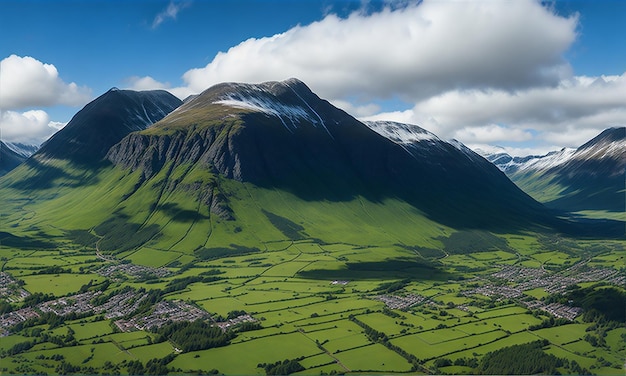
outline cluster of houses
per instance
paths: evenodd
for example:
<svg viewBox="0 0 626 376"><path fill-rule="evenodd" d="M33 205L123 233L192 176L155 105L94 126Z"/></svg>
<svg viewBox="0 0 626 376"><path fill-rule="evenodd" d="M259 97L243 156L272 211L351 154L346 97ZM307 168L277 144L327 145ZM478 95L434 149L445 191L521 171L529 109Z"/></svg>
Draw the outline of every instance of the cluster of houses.
<svg viewBox="0 0 626 376"><path fill-rule="evenodd" d="M385 294L381 295L373 296L372 299L378 300L384 302L388 308L392 309L396 309L403 310L420 303L421 303L428 299L418 294L396 295Z"/></svg>
<svg viewBox="0 0 626 376"><path fill-rule="evenodd" d="M127 320L120 319L113 323L121 330L125 332L137 330L147 330L160 327L170 322L174 322L187 321L192 322L197 320L206 319L210 317L207 312L197 307L180 300L174 301L162 301L155 304L154 309L147 315L135 317Z"/></svg>
<svg viewBox="0 0 626 376"><path fill-rule="evenodd" d="M569 306L557 303L544 304L546 303L538 300L534 300L529 302L520 302L528 308L533 309L540 310L548 313L555 317L560 318L564 318L568 320L572 321L582 313L584 309L577 307Z"/></svg>
<svg viewBox="0 0 626 376"><path fill-rule="evenodd" d="M116 264L104 266L96 271L97 274L114 279L120 274L125 274L135 278L143 278L147 277L154 278L160 278L169 276L173 273L166 268L155 268L127 263L118 263Z"/></svg>
<svg viewBox="0 0 626 376"><path fill-rule="evenodd" d="M19 301L30 295L30 293L21 287L17 281L9 274L5 272L0 272L0 299L4 299L10 302L14 302Z"/></svg>

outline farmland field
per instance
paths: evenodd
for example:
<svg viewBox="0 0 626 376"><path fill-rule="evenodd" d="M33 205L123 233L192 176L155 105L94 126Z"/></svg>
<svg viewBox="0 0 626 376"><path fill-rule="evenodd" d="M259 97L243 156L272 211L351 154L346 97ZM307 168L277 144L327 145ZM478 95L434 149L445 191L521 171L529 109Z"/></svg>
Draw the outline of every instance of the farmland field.
<svg viewBox="0 0 626 376"><path fill-rule="evenodd" d="M125 373L134 360L145 365L153 359L164 361L171 372L189 373L217 371L226 374L265 374L266 370L258 365L294 360L304 368L297 374L342 373L473 373L476 366L461 365L470 360L478 364L486 354L511 346L545 341L541 351L579 364L596 374L612 374L623 357L626 329L620 323L605 329L579 313L572 319L561 319L547 311L548 298L557 307L556 313L570 309L567 300L552 292L550 285L588 274L596 277L578 281L577 286L593 289L622 288L611 281L622 273L615 268L625 253L622 242L616 242L596 259L581 245L571 253L546 248L530 236L508 237L510 249L491 249L473 254L452 254L426 247L416 248L431 259L426 259L386 238L377 246L356 245L358 236L330 244L307 238L288 242L268 228L267 233L255 234L265 243L253 243L254 236L242 234L256 249L232 246L216 247L219 257L196 260L197 254L180 248L182 243L157 244L116 254L121 260L99 258L94 249L64 251L1 249L7 253L3 272L15 280L4 297L14 310L23 309L20 314L44 317L45 321L26 321L23 328L8 329L0 341L0 371L7 373L52 373L69 363L86 372L98 370ZM253 321L249 326L234 321L223 329L233 337L219 347L191 349L158 332L158 327L172 324L166 319L180 316L217 326L245 314ZM197 224L181 222L169 228L173 233L186 226L196 238L203 232ZM46 309L73 311L73 315L57 321L43 314ZM228 223L211 230L217 239L227 239ZM588 335L598 339L603 335L606 345L595 345ZM146 306L141 304L144 297L155 297L155 303ZM438 359L450 359L450 365L438 366ZM120 269L108 274L105 268Z"/></svg>

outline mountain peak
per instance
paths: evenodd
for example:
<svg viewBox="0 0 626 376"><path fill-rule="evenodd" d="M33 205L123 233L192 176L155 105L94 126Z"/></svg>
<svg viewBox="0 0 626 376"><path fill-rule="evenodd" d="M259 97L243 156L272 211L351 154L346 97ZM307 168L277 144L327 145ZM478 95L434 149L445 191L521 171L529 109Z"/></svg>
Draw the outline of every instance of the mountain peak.
<svg viewBox="0 0 626 376"><path fill-rule="evenodd" d="M578 148L578 150L588 149L590 148L617 142L624 144L626 140L626 127L614 127L603 130L600 134Z"/></svg>
<svg viewBox="0 0 626 376"><path fill-rule="evenodd" d="M89 103L75 115L67 125L45 142L35 155L50 158L68 159L80 163L88 163L97 161L103 158L111 146L118 142L129 133L144 129L161 119L182 103L179 99L164 90L144 91L121 90L114 87Z"/></svg>

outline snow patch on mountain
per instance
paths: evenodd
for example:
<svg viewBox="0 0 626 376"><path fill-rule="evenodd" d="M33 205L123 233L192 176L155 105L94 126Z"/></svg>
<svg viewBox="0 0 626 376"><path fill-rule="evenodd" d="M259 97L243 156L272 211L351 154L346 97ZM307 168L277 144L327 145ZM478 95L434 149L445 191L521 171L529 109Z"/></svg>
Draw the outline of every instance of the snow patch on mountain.
<svg viewBox="0 0 626 376"><path fill-rule="evenodd" d="M5 146L17 154L25 158L28 158L38 150L40 146L32 144L15 143L9 142L4 142Z"/></svg>
<svg viewBox="0 0 626 376"><path fill-rule="evenodd" d="M291 132L299 126L296 124L303 120L315 124L317 121L302 107L288 105L274 101L268 98L245 96L237 94L229 94L222 99L213 103L252 111L265 113L274 116L278 117L287 130Z"/></svg>
<svg viewBox="0 0 626 376"><path fill-rule="evenodd" d="M433 141L442 142L437 136L416 125L386 121L363 121L363 123L376 132L381 135L399 144L412 144L416 142Z"/></svg>

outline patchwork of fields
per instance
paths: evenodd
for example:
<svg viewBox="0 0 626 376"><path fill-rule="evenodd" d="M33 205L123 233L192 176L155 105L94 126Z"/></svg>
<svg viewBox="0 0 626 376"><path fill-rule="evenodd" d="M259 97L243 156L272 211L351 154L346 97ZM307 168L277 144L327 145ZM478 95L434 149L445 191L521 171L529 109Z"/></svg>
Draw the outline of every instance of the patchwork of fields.
<svg viewBox="0 0 626 376"><path fill-rule="evenodd" d="M307 374L334 373L466 372L472 369L462 365L468 359L480 360L487 353L509 346L546 340L545 352L576 363L596 374L614 374L623 369L625 327L614 327L605 332L604 346L592 345L584 338L594 331L594 323L584 321L582 315L553 327L544 327L553 315L540 309L528 309L529 304L549 295L550 285L521 289L527 281L518 280L520 273L535 273L548 282L556 278L563 281L593 273L607 277L592 283L619 287L624 274L618 268L626 253L619 242L597 257L581 250L570 256L560 251L533 250L529 247L514 247L516 243L533 241L531 237L509 240L514 250L451 255L442 253L431 259L410 257L409 252L401 247L359 249L346 243L327 244L305 239L282 244L277 248L251 254L226 256L185 266L170 266L182 256L176 252L143 250L130 253L118 261L97 257L95 250L39 251L30 252L3 248L3 272L31 296L70 300L79 291L103 291L114 300L116 290L135 291L164 290L159 299L189 304L209 313L211 323L237 310L249 314L260 325L254 330L237 332L227 346L181 353L179 344L161 337L152 329L123 328L115 324L120 317L130 318L133 314L125 311L116 316L114 307L99 315L98 301L60 323L26 321L23 326L7 327L0 343L3 359L0 368L7 373L56 373L73 366L83 371L103 372L123 370L137 360L145 364L152 359L167 358L170 369L188 372L217 370L227 374L265 374L258 365L296 358ZM105 277L98 271L117 262L145 266L145 275L130 275L120 271ZM402 297L409 303L401 309L389 309L386 297ZM520 294L512 298L497 293L504 284L510 289L520 288ZM165 267L172 275L159 277L148 272ZM427 270L407 279L407 270ZM16 293L9 286L4 293L5 300ZM450 359L450 366L442 366L441 359ZM355 268L350 261L358 261L361 267ZM541 266L532 270L533 262ZM20 349L22 342L31 344Z"/></svg>

